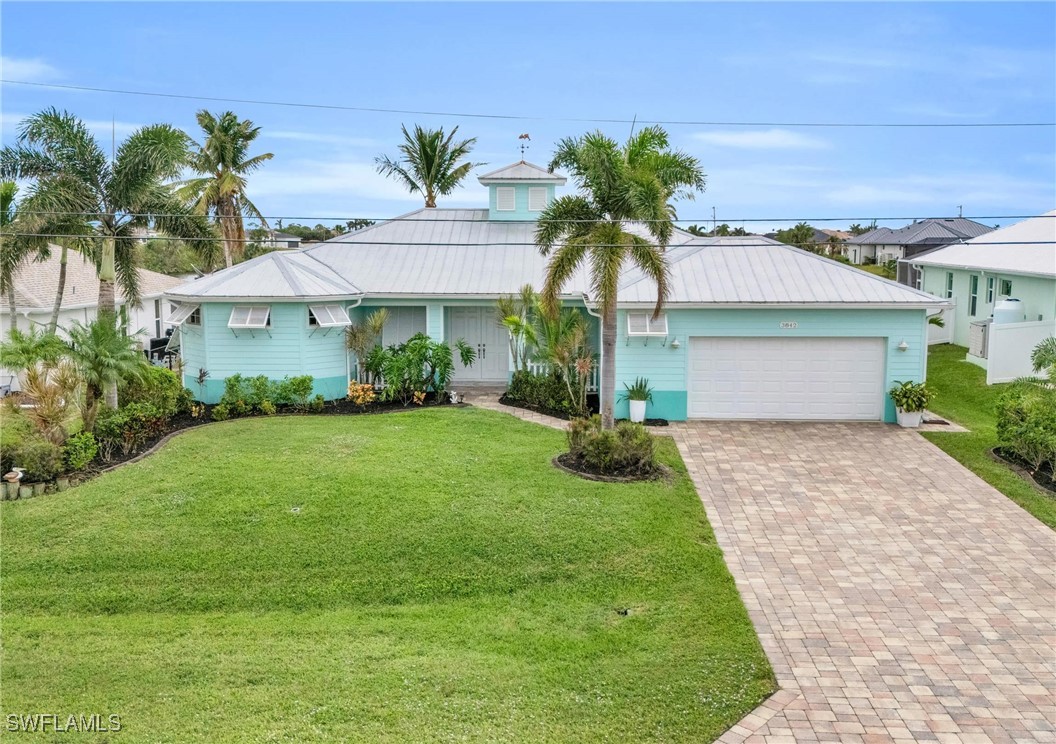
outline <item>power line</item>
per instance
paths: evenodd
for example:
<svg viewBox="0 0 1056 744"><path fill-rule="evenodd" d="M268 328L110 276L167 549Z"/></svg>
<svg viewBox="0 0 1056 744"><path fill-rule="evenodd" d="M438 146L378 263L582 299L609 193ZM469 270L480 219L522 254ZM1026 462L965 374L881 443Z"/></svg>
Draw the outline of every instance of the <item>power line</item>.
<svg viewBox="0 0 1056 744"><path fill-rule="evenodd" d="M982 220L1017 220L1041 218L1056 218L1056 214L1020 214L1016 215L974 215L958 217L893 216L889 217L793 217L771 218L724 218L723 224L747 223L832 222L866 223L875 222L942 220L962 219L975 221ZM265 220L312 220L342 222L370 221L376 224L392 222L451 223L478 223L484 221L478 218L453 217L449 218L417 217L412 214L393 217L377 217L262 215ZM41 216L94 216L102 213L93 211L49 211L19 210L19 214ZM711 222L712 218L695 217L657 220L633 220L628 222L647 224L654 222L693 223ZM188 217L186 213L174 214L147 212L118 212L119 217ZM504 219L502 224L538 224L539 219ZM557 220L562 223L584 223L596 220ZM485 207L478 207L479 212ZM213 215L198 215L209 217Z"/></svg>
<svg viewBox="0 0 1056 744"><path fill-rule="evenodd" d="M814 122L647 120L608 118L580 118L479 113L475 112L435 111L283 101L260 99L250 99L117 89L87 86L2 79L0 83L18 85L89 92L188 100L356 112L501 120L530 121L552 121L601 124L653 124L673 126L783 127L812 128L1008 128L1023 127L1056 127L1056 122L966 122L944 123L902 122L887 123L877 122Z"/></svg>
<svg viewBox="0 0 1056 744"><path fill-rule="evenodd" d="M479 242L475 241L458 243L434 241L391 241L369 240L339 241L340 235L332 239L310 243L306 245L317 246L324 243L363 247L370 246L433 247L437 248L454 247L540 247L534 242L486 241ZM153 240L183 242L222 242L255 243L260 241L247 238L227 240L221 237L196 237L182 238L170 236L159 236L147 238L138 236L129 236L121 238L128 240ZM16 237L67 238L108 238L113 236L55 233L19 232L6 232L2 235ZM980 241L972 239L971 244L977 246L1042 245L1056 245L1056 240L1048 241ZM768 247L776 245L792 245L777 242L754 242L742 241L737 243L737 247ZM669 248L690 247L705 247L710 244L683 243L665 246ZM590 247L627 247L623 244L596 243ZM762 237L749 235L747 236L696 236L710 238L743 238ZM947 245L953 245L964 241L955 241ZM345 235L355 235L354 231ZM824 246L829 244L823 243L816 245Z"/></svg>

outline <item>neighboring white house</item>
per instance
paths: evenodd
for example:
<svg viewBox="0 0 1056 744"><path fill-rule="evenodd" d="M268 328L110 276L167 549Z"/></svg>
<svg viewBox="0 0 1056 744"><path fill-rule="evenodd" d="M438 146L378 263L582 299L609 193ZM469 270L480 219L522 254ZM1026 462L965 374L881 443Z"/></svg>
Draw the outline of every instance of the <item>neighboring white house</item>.
<svg viewBox="0 0 1056 744"><path fill-rule="evenodd" d="M1030 353L1041 340L1056 335L1056 210L974 238L920 254L908 260L921 274L920 289L955 302L954 307L943 311L946 326L930 328L929 343L952 342L969 348L968 360L987 369L987 383L1006 382L1031 373Z"/></svg>
<svg viewBox="0 0 1056 744"><path fill-rule="evenodd" d="M263 247L277 249L299 249L301 245L301 238L298 236L274 230L268 230L258 243Z"/></svg>
<svg viewBox="0 0 1056 744"><path fill-rule="evenodd" d="M60 267L60 247L52 246L51 257L43 261L24 264L14 276L15 298L15 327L23 330L46 327L50 321L58 286ZM131 332L142 331L144 350L149 349L150 338L165 336L169 305L161 298L164 292L182 283L181 279L151 271L139 269L141 305L126 307L127 326ZM74 321L89 322L96 317L99 284L94 265L77 252L69 251L68 256L66 281L63 299L58 318L59 333ZM11 312L7 296L0 298L0 330L5 336L12 327ZM17 383L9 371L0 369L0 387L12 384L17 388ZM120 307L125 307L126 302L118 289L117 300Z"/></svg>
<svg viewBox="0 0 1056 744"><path fill-rule="evenodd" d="M880 227L845 241L844 254L854 265L871 264L883 264L889 261L907 259L924 251L979 236L988 232L994 228L964 218L933 218L914 222L901 228ZM908 286L918 287L916 273L908 263L899 267L897 281Z"/></svg>

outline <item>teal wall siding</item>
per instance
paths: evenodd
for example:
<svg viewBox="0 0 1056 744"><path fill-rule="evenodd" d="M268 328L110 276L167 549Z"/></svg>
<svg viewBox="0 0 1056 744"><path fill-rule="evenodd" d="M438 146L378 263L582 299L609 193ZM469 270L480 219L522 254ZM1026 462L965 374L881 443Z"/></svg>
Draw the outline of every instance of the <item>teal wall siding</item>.
<svg viewBox="0 0 1056 744"><path fill-rule="evenodd" d="M529 188L545 188L547 192L547 204L551 203L555 196L555 184L536 184L532 183L489 185L489 220L501 221L506 220L536 220L541 212L528 210L529 198ZM516 209L512 211L498 211L497 206L497 188L515 188L515 201Z"/></svg>
<svg viewBox="0 0 1056 744"><path fill-rule="evenodd" d="M1048 321L1056 320L1056 279L974 271L928 266L922 266L922 289L939 297L946 298L947 271L953 274L953 300L956 304L954 314L953 343L963 346L968 346L970 322L991 318L995 302L1011 297L1022 300L1025 313L1025 322ZM970 315L970 279L973 275L978 276L978 295L975 315ZM1011 281L1011 294L1006 296L1000 294L1001 280ZM988 302L987 279L994 277L994 298Z"/></svg>
<svg viewBox="0 0 1056 744"><path fill-rule="evenodd" d="M647 416L683 421L687 414L688 339L693 336L816 337L881 337L886 339L887 355L884 389L889 389L896 380L923 380L926 372L926 323L924 310L792 309L692 309L667 311L669 338L657 338L628 337L626 333L626 310L618 313L616 380L617 397L637 376L647 377L653 390L654 403L647 407ZM895 421L895 406L887 398L885 420ZM626 402L617 402L616 417L626 417L629 409ZM799 326L791 330L780 329L780 323L793 320ZM897 347L903 339L909 347L905 352L898 351ZM677 338L680 344L678 349L671 348L671 341Z"/></svg>
<svg viewBox="0 0 1056 744"><path fill-rule="evenodd" d="M204 303L202 307L202 327L184 326L181 331L186 387L205 402L216 403L222 391L224 378L237 373L246 376L265 375L274 380L306 374L315 377L315 391L330 400L346 395L347 374L343 328L317 329L308 327L307 303L271 303L271 327L267 330L240 330L233 332L227 325L233 303ZM208 370L209 378L204 388L199 388L196 379L199 368Z"/></svg>

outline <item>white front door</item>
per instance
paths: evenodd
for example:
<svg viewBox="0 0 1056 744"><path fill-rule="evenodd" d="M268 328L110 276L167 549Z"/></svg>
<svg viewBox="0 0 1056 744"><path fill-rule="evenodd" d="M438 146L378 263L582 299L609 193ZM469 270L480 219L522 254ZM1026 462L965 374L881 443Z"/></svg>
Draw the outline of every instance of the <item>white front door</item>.
<svg viewBox="0 0 1056 744"><path fill-rule="evenodd" d="M508 379L509 361L508 331L496 322L492 308L468 307L450 307L446 309L447 327L445 338L454 350L455 370L453 377L454 381L473 381L504 382ZM477 358L471 367L462 366L455 344L458 339L462 339L476 352Z"/></svg>
<svg viewBox="0 0 1056 744"><path fill-rule="evenodd" d="M885 345L882 338L692 337L689 342L688 413L689 418L784 420L883 420Z"/></svg>

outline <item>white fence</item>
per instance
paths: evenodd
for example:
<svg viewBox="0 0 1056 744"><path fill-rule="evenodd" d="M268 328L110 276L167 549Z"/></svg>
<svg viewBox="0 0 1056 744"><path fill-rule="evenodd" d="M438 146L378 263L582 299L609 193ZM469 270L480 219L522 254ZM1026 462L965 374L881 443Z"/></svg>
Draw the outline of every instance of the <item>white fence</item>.
<svg viewBox="0 0 1056 744"><path fill-rule="evenodd" d="M955 305L944 309L939 313L939 317L945 322L943 328L929 323L927 329L927 341L928 345L932 345L953 342L955 319Z"/></svg>
<svg viewBox="0 0 1056 744"><path fill-rule="evenodd" d="M591 370L587 385L587 392L592 393L597 393L599 388L598 371L598 365L595 364ZM550 373L551 369L550 365L546 363L536 362L528 362L528 371L534 374L546 374Z"/></svg>
<svg viewBox="0 0 1056 744"><path fill-rule="evenodd" d="M1049 337L1056 336L1056 324L1052 321L1036 321L1021 323L991 323L988 330L989 336L986 364L987 374L987 384L1008 382L1020 377L1034 374L1030 357L1033 350L1040 342Z"/></svg>

